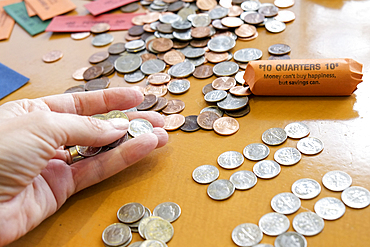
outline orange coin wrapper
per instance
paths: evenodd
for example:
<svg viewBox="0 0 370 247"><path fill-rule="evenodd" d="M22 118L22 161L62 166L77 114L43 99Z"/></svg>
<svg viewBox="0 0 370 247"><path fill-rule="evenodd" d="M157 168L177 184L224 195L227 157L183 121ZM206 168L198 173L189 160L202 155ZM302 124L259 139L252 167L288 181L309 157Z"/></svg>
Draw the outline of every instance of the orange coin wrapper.
<svg viewBox="0 0 370 247"><path fill-rule="evenodd" d="M245 85L249 86L250 91L255 95L268 96L349 96L356 90L357 86L362 80L362 65L352 59L345 58L341 59L307 59L285 60L268 60L252 61L248 64L244 75Z"/></svg>

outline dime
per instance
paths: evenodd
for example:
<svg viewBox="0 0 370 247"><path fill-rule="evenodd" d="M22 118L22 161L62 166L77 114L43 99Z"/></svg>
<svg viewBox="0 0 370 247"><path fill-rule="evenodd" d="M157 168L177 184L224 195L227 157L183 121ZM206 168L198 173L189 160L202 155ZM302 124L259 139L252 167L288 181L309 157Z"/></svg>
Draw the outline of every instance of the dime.
<svg viewBox="0 0 370 247"><path fill-rule="evenodd" d="M98 23L94 25L90 28L90 31L93 33L102 33L108 31L109 31L110 27L111 26L107 23Z"/></svg>
<svg viewBox="0 0 370 247"><path fill-rule="evenodd" d="M235 187L233 183L228 180L224 179L220 179L213 182L209 185L207 189L207 193L210 198L214 200L223 200L227 199L232 196L235 190Z"/></svg>
<svg viewBox="0 0 370 247"><path fill-rule="evenodd" d="M185 117L185 123L179 128L183 131L187 132L191 132L196 131L200 129L200 127L197 122L197 115L190 115Z"/></svg>
<svg viewBox="0 0 370 247"><path fill-rule="evenodd" d="M227 16L229 12L229 9L224 7L218 7L220 6L216 7L209 11L209 15L211 19L220 19Z"/></svg>
<svg viewBox="0 0 370 247"><path fill-rule="evenodd" d="M212 38L208 43L208 45L207 45L210 50L214 52L225 52L232 49L236 44L235 40L233 38L226 36L223 35Z"/></svg>
<svg viewBox="0 0 370 247"><path fill-rule="evenodd" d="M177 99L171 99L173 100L169 100L167 105L162 111L163 113L168 114L173 114L181 112L185 107L185 103L181 100Z"/></svg>
<svg viewBox="0 0 370 247"><path fill-rule="evenodd" d="M295 122L288 124L284 129L288 137L295 139L300 139L308 135L309 135L310 131L307 125L303 123L298 122Z"/></svg>
<svg viewBox="0 0 370 247"><path fill-rule="evenodd" d="M248 159L254 161L258 161L267 158L270 152L269 148L265 144L259 143L254 143L246 146L243 151L244 156Z"/></svg>
<svg viewBox="0 0 370 247"><path fill-rule="evenodd" d="M314 155L319 153L323 150L324 146L324 144L317 138L311 137L307 137L302 139L297 143L297 149L302 153L308 155Z"/></svg>
<svg viewBox="0 0 370 247"><path fill-rule="evenodd" d="M314 212L302 212L295 216L292 223L294 230L301 234L305 236L313 236L318 234L323 230L324 226L324 220Z"/></svg>
<svg viewBox="0 0 370 247"><path fill-rule="evenodd" d="M168 90L170 93L177 94L181 94L187 92L190 88L190 81L185 79L178 79L176 80L172 80L168 85Z"/></svg>
<svg viewBox="0 0 370 247"><path fill-rule="evenodd" d="M199 112L202 113L207 111L211 111L214 112L220 117L222 117L224 115L224 111L219 108L216 106L209 106L204 108Z"/></svg>
<svg viewBox="0 0 370 247"><path fill-rule="evenodd" d="M150 210L146 207L145 208L145 212L143 217L139 220L135 222L129 224L125 224L127 225L131 228L132 232L134 228L138 228L140 224L144 219L149 217L153 215L152 214Z"/></svg>
<svg viewBox="0 0 370 247"><path fill-rule="evenodd" d="M141 70L136 70L136 71L129 73L125 74L124 76L124 80L129 83L138 82L144 79L145 78L145 74L142 73Z"/></svg>
<svg viewBox="0 0 370 247"><path fill-rule="evenodd" d="M244 20L247 24L256 25L263 23L265 19L264 15L263 15L259 13L256 13L253 12L249 13L245 15Z"/></svg>
<svg viewBox="0 0 370 247"><path fill-rule="evenodd" d="M361 209L367 207L370 203L370 192L365 188L358 186L351 186L343 191L341 195L341 198L344 203L349 207L357 209Z"/></svg>
<svg viewBox="0 0 370 247"><path fill-rule="evenodd" d="M178 129L185 123L185 118L183 115L179 114L170 114L172 115L164 116L164 124L163 129L170 131Z"/></svg>
<svg viewBox="0 0 370 247"><path fill-rule="evenodd" d="M141 66L142 60L140 56L133 54L128 54L123 56L122 56L117 59L114 64L116 70L121 73L129 73L133 72L139 68Z"/></svg>
<svg viewBox="0 0 370 247"><path fill-rule="evenodd" d="M284 31L286 27L286 24L283 22L275 20L270 20L265 23L265 28L270 32L274 33L278 33Z"/></svg>
<svg viewBox="0 0 370 247"><path fill-rule="evenodd" d="M219 176L219 171L215 166L209 165L203 165L198 167L193 171L192 176L195 182L202 184L208 184L216 180Z"/></svg>
<svg viewBox="0 0 370 247"><path fill-rule="evenodd" d="M168 72L171 76L178 78L182 78L187 77L193 73L195 69L195 65L188 61L186 61L176 64L169 69Z"/></svg>
<svg viewBox="0 0 370 247"><path fill-rule="evenodd" d="M209 65L202 65L197 67L196 67L193 73L193 75L195 78L202 79L208 78L212 76L213 74L213 67Z"/></svg>
<svg viewBox="0 0 370 247"><path fill-rule="evenodd" d="M277 150L274 155L274 160L280 164L281 165L294 165L298 163L301 159L301 154L297 149L289 147L285 147Z"/></svg>
<svg viewBox="0 0 370 247"><path fill-rule="evenodd" d="M245 224L238 225L232 232L232 239L235 244L242 247L245 246L253 246L257 244L261 241L263 237L263 233L257 225L250 223L243 223Z"/></svg>
<svg viewBox="0 0 370 247"><path fill-rule="evenodd" d="M136 242L135 242L129 245L128 247L142 247L145 245L141 245L145 242L143 241L138 241ZM146 240L149 241L153 241L151 240ZM162 246L157 246L160 247Z"/></svg>
<svg viewBox="0 0 370 247"><path fill-rule="evenodd" d="M89 32L79 32L77 33L71 33L71 38L75 40L81 40L86 38L90 36L91 33Z"/></svg>
<svg viewBox="0 0 370 247"><path fill-rule="evenodd" d="M285 232L289 229L290 225L290 223L289 219L285 215L277 213L272 212L264 215L261 217L258 224L262 232L267 235L272 236L277 236Z"/></svg>
<svg viewBox="0 0 370 247"><path fill-rule="evenodd" d="M153 128L152 124L148 121L144 119L134 119L130 121L130 123L128 131L131 136L136 137L146 133L151 133L153 132Z"/></svg>
<svg viewBox="0 0 370 247"><path fill-rule="evenodd" d="M216 90L222 90L226 91L235 86L236 84L236 80L234 78L230 77L220 77L216 79L212 82L212 87Z"/></svg>
<svg viewBox="0 0 370 247"><path fill-rule="evenodd" d="M114 38L111 34L105 33L97 35L91 41L93 46L98 46L98 47L107 45L113 42Z"/></svg>
<svg viewBox="0 0 370 247"><path fill-rule="evenodd" d="M345 211L345 206L342 201L336 198L330 197L326 197L321 199L315 203L314 209L317 215L326 220L334 220L338 219L344 215Z"/></svg>
<svg viewBox="0 0 370 247"><path fill-rule="evenodd" d="M226 111L233 111L241 109L248 105L248 97L246 96L239 97L237 96L233 96L232 94L228 94L226 98L224 100L217 102L217 106L222 109Z"/></svg>
<svg viewBox="0 0 370 247"><path fill-rule="evenodd" d="M157 96L153 94L147 94L144 96L144 100L137 106L136 105L137 110L142 111L147 110L153 107L157 102Z"/></svg>
<svg viewBox="0 0 370 247"><path fill-rule="evenodd" d="M245 170L241 170L236 172L231 175L229 180L233 183L236 189L242 190L246 190L251 188L255 186L257 182L257 178L255 174L253 172Z"/></svg>
<svg viewBox="0 0 370 247"><path fill-rule="evenodd" d="M84 80L83 75L83 73L90 67L83 67L75 71L72 75L73 79L80 81L80 80Z"/></svg>
<svg viewBox="0 0 370 247"><path fill-rule="evenodd" d="M107 77L100 77L102 78L95 79L88 81L85 85L85 90L88 91L101 90L107 88L110 82L109 78Z"/></svg>
<svg viewBox="0 0 370 247"><path fill-rule="evenodd" d="M129 121L129 119L127 115L123 112L118 110L113 110L109 112L108 112L105 117L106 119L121 118L125 119Z"/></svg>
<svg viewBox="0 0 370 247"><path fill-rule="evenodd" d="M328 189L332 191L342 191L346 189L351 186L352 182L352 179L350 175L345 172L338 170L328 172L323 176L322 181L323 185Z"/></svg>
<svg viewBox="0 0 370 247"><path fill-rule="evenodd" d="M271 128L267 130L262 134L262 141L267 144L270 145L279 145L286 141L287 137L287 135L284 129L280 128Z"/></svg>
<svg viewBox="0 0 370 247"><path fill-rule="evenodd" d="M169 50L173 47L173 43L171 39L163 38L159 38L152 41L154 42L151 43L154 50L156 50L158 52L165 52Z"/></svg>
<svg viewBox="0 0 370 247"><path fill-rule="evenodd" d="M132 203L128 203L124 205L118 210L117 214L117 218L123 223L131 223L135 222L139 220L144 216L145 212L145 208L142 204L133 202Z"/></svg>
<svg viewBox="0 0 370 247"><path fill-rule="evenodd" d="M175 50L171 50L167 52L166 52L164 56L164 60L167 64L172 65L174 65L182 62L186 59L185 58L184 54L179 51Z"/></svg>
<svg viewBox="0 0 370 247"><path fill-rule="evenodd" d="M271 45L268 49L268 52L273 55L283 55L288 54L291 50L290 46L289 46L285 44L273 44L275 45Z"/></svg>
<svg viewBox="0 0 370 247"><path fill-rule="evenodd" d="M274 211L278 213L285 214L292 214L296 212L300 208L301 204L301 202L299 198L293 194L288 192L284 192L286 193L282 193L278 194L272 198L271 202L271 206Z"/></svg>
<svg viewBox="0 0 370 247"><path fill-rule="evenodd" d="M144 235L147 240L158 240L162 241L166 243L171 240L174 234L174 229L172 225L167 221L161 218L157 218L149 221L146 226L144 231Z"/></svg>
<svg viewBox="0 0 370 247"><path fill-rule="evenodd" d="M141 66L140 65L140 70L145 74L149 75L157 73L164 71L164 70L166 66L165 62L159 59L153 59L143 62Z"/></svg>
<svg viewBox="0 0 370 247"><path fill-rule="evenodd" d="M312 179L307 178L303 178L298 180L294 182L291 189L293 193L294 194L301 199L312 199L319 195L321 191L321 187L319 183L316 181Z"/></svg>
<svg viewBox="0 0 370 247"><path fill-rule="evenodd" d="M147 85L144 90L144 94L153 94L159 97L167 94L167 86L165 85L158 85L160 86L152 85Z"/></svg>
<svg viewBox="0 0 370 247"><path fill-rule="evenodd" d="M237 73L239 69L239 67L237 63L229 61L225 61L217 64L213 67L213 73L218 76L231 76Z"/></svg>
<svg viewBox="0 0 370 247"><path fill-rule="evenodd" d="M63 57L63 53L61 51L57 50L52 50L54 51L51 51L45 54L42 58L44 62L49 63L55 62L62 58Z"/></svg>
<svg viewBox="0 0 370 247"><path fill-rule="evenodd" d="M304 236L296 232L286 232L280 235L275 239L275 244L274 242L275 247L294 247L292 246L299 247L307 247L307 241Z"/></svg>
<svg viewBox="0 0 370 247"><path fill-rule="evenodd" d="M165 202L158 205L154 208L153 213L154 216L158 216L165 220L166 220L171 223L172 222L173 222L179 218L181 214L181 209L179 205L173 202Z"/></svg>
<svg viewBox="0 0 370 247"><path fill-rule="evenodd" d="M223 153L218 157L217 161L219 165L223 168L228 169L233 169L237 168L243 164L244 160L244 158L242 154L238 152L234 151L228 151Z"/></svg>
<svg viewBox="0 0 370 247"><path fill-rule="evenodd" d="M280 173L281 169L280 165L276 162L271 160L264 160L256 163L253 168L253 172L255 173L257 177L265 179L268 179L276 177Z"/></svg>
<svg viewBox="0 0 370 247"><path fill-rule="evenodd" d="M222 117L220 118L215 120L213 124L213 128L216 133L220 135L231 135L235 133L239 130L239 124L237 120L233 118L229 117Z"/></svg>
<svg viewBox="0 0 370 247"><path fill-rule="evenodd" d="M247 62L260 59L262 56L262 51L258 49L254 48L244 48L246 49L241 49L235 52L234 55L234 59L239 62Z"/></svg>
<svg viewBox="0 0 370 247"><path fill-rule="evenodd" d="M106 228L105 229L102 234L102 239L104 243L108 246L121 246L129 241L132 237L131 231L129 227L126 225L122 223L115 223L110 225Z"/></svg>
<svg viewBox="0 0 370 247"><path fill-rule="evenodd" d="M102 149L102 147L83 146L77 145L75 146L78 153L80 155L84 157L90 157L98 154Z"/></svg>
<svg viewBox="0 0 370 247"><path fill-rule="evenodd" d="M213 123L220 117L217 113L209 111L205 111L198 115L197 122L199 126L203 129L212 130L213 128Z"/></svg>
<svg viewBox="0 0 370 247"><path fill-rule="evenodd" d="M241 4L241 8L245 11L257 11L259 8L261 4L259 1L254 1L255 0L251 1L243 1Z"/></svg>
<svg viewBox="0 0 370 247"><path fill-rule="evenodd" d="M155 73L148 76L148 82L154 85L161 85L167 83L171 80L171 76L166 73Z"/></svg>
<svg viewBox="0 0 370 247"><path fill-rule="evenodd" d="M227 93L226 91L222 90L213 90L209 92L204 96L205 101L210 102L217 102L222 100L226 98L228 94Z"/></svg>

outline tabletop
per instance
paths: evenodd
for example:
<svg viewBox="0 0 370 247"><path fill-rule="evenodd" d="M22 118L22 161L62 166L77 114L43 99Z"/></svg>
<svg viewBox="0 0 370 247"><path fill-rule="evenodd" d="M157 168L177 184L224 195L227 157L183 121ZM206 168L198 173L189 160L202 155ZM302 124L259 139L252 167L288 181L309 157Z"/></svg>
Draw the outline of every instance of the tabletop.
<svg viewBox="0 0 370 247"><path fill-rule="evenodd" d="M173 223L174 235L167 246L183 247L234 246L231 236L234 227L244 223L257 224L262 216L273 211L270 200L277 194L291 191L292 183L302 178L310 178L319 182L322 188L321 193L313 199L301 200L301 206L297 212L287 216L291 223L295 216L302 212L314 211L314 205L320 199L326 197L341 198L341 193L328 190L322 184L322 178L328 171L341 170L352 176L352 185L370 189L370 148L368 140L370 133L368 125L370 120L369 103L370 57L370 34L369 29L370 17L366 9L370 9L370 1L319 0L301 0L287 10L295 12L296 19L288 24L282 33L271 33L262 27L258 27L259 37L250 41L238 41L231 53L243 48L257 48L263 51L262 59L269 59L268 46L280 43L289 45L291 49L290 57L294 59L339 58L351 58L363 64L363 81L351 96L341 97L279 97L249 96L250 114L237 119L241 128L234 135L222 136L213 131L201 130L195 132L169 131L169 140L167 145L155 151L139 162L112 177L74 195L55 213L26 235L8 246L104 246L101 233L108 225L119 222L115 214L122 205L131 202L138 202L152 210L162 202L176 202L181 208L181 216ZM108 46L96 47L91 45L92 36L82 40L73 40L68 33L43 33L32 37L16 24L10 38L0 42L0 62L31 79L26 85L1 100L0 104L10 101L25 98L33 98L62 93L68 88L81 84L70 76L77 69L89 65L88 58L95 52L106 50ZM323 151L315 155L302 155L302 159L294 166L281 166L281 173L273 179L258 179L257 184L249 190L238 190L228 199L219 201L213 200L207 195L207 185L197 184L192 177L193 170L200 165L208 164L216 166L220 172L219 179L228 179L235 172L241 170L252 170L256 161L246 160L238 169L223 169L217 163L218 156L227 151L237 151L241 153L246 146L252 143L261 143L262 133L271 128L283 128L291 122L303 122L311 129L309 136L319 138L324 144ZM308 246L363 246L370 241L370 208L354 209L346 206L345 214L337 220L325 220L325 226L322 232L314 236L306 237ZM211 78L199 80L190 75L191 88L186 94L176 95L168 93L165 97L169 99L181 99L186 105L181 115L199 115L200 110L209 105L203 98L202 88L217 78L214 74ZM110 78L110 87L143 86L143 82L126 84L122 74L115 72ZM55 63L44 63L41 56L52 50L63 51L64 57ZM282 145L270 146L270 153L267 159L273 160L274 152L283 147L296 147L298 140L289 138ZM77 8L68 15L88 15L84 6L88 1L73 0ZM123 42L125 31L110 31L116 42ZM276 237L264 235L261 243L274 244ZM133 242L142 240L138 233L133 233ZM290 223L289 231L295 231Z"/></svg>

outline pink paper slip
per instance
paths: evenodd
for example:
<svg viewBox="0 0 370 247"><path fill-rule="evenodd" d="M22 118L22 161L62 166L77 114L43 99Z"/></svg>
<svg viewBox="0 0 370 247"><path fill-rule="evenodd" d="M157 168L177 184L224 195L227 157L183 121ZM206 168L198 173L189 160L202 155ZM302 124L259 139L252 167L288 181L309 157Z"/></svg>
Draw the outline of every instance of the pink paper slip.
<svg viewBox="0 0 370 247"><path fill-rule="evenodd" d="M95 16L106 12L120 7L127 4L137 1L138 0L96 0L98 1L93 1L89 3L84 5L88 10L91 14Z"/></svg>

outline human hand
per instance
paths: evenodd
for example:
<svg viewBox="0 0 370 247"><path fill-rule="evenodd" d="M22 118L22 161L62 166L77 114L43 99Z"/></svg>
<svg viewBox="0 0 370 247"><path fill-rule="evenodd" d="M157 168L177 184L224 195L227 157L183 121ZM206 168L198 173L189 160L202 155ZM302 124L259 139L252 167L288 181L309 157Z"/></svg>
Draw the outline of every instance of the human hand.
<svg viewBox="0 0 370 247"><path fill-rule="evenodd" d="M153 133L145 134L130 140L111 150L93 157L87 158L70 165L71 159L69 152L60 147L77 145L88 146L103 146L113 142L124 135L128 128L127 122L114 119L114 121L103 120L87 117L95 114L108 112L115 109L123 110L131 108L141 103L143 96L140 92L129 88L116 88L98 91L50 96L32 100L22 100L10 102L0 106L0 229L0 247L19 238L38 225L45 219L57 211L71 195L87 187L97 183L119 172L143 158L153 150L166 144L168 136L165 130L161 128L164 124L163 118L156 112L127 112L128 119L143 118L150 121L155 129Z"/></svg>

